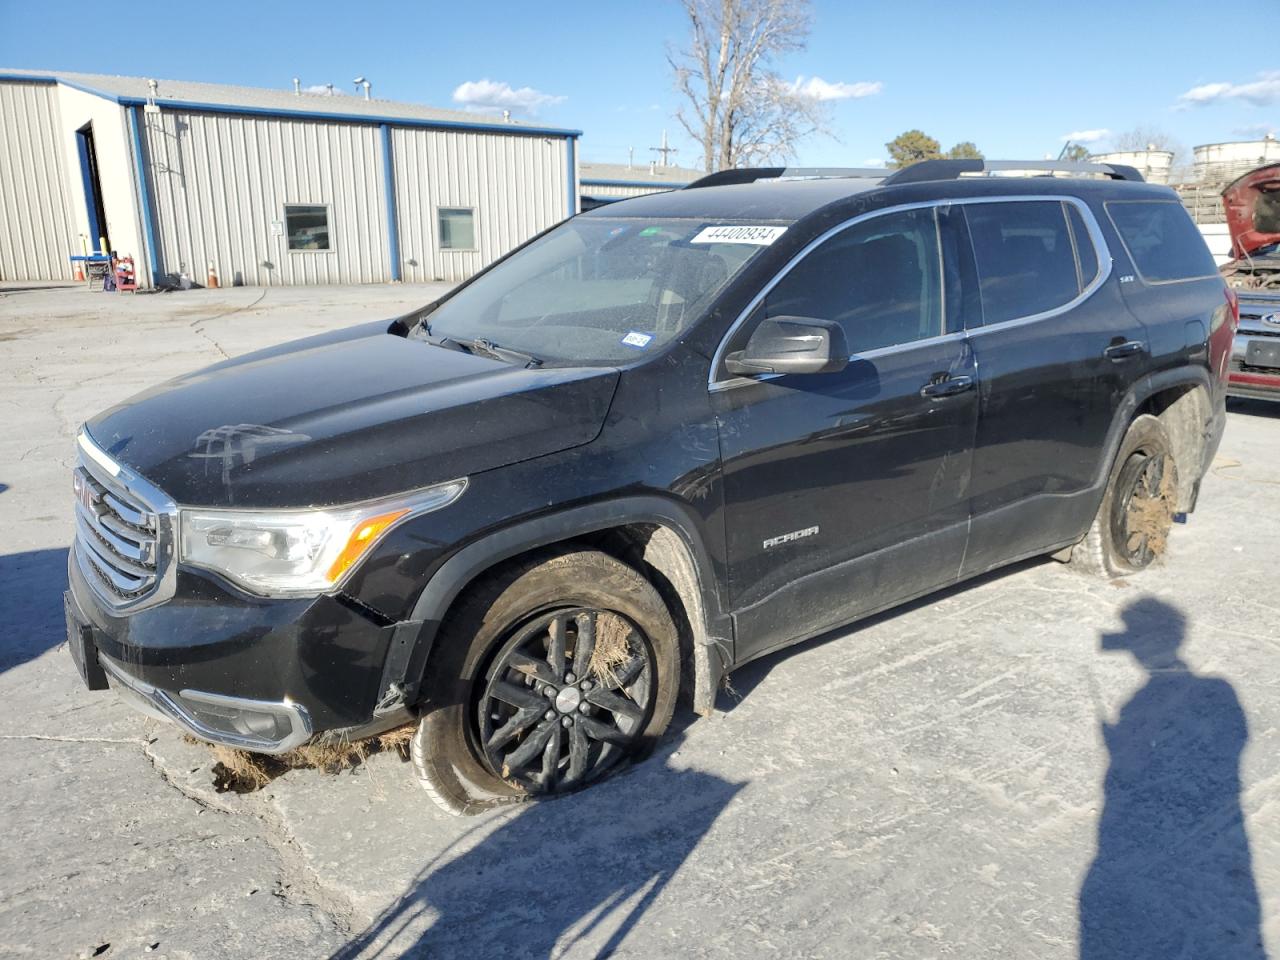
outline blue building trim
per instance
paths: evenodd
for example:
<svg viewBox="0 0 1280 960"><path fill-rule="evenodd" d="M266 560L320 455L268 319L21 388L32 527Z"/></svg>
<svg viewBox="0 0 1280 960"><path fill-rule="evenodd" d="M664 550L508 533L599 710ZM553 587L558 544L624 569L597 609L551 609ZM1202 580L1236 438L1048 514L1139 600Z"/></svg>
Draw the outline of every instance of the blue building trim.
<svg viewBox="0 0 1280 960"><path fill-rule="evenodd" d="M387 215L387 228L392 281L398 282L402 279L399 235L394 178L394 169L391 134L389 125L383 123L380 128L382 145L384 189Z"/></svg>
<svg viewBox="0 0 1280 960"><path fill-rule="evenodd" d="M53 84L58 82L56 78L49 76L33 76L18 74L0 73L0 81L25 82L39 84Z"/></svg>
<svg viewBox="0 0 1280 960"><path fill-rule="evenodd" d="M78 130L76 134L78 152L92 249L98 251L102 229L97 217L95 198L96 194L92 181L90 165L85 134L83 130Z"/></svg>
<svg viewBox="0 0 1280 960"><path fill-rule="evenodd" d="M573 217L578 211L577 185L576 172L576 140L570 136L566 142L567 178L567 217Z"/></svg>
<svg viewBox="0 0 1280 960"><path fill-rule="evenodd" d="M156 104L165 109L317 121L331 121L369 125L387 125L418 128L500 133L509 135L548 136L575 138L581 136L581 131L555 128L534 127L512 124L471 122L319 111L293 110L281 108L255 107L164 99L156 98ZM118 102L126 106L144 105L147 101L143 98L130 97L118 97Z"/></svg>
<svg viewBox="0 0 1280 960"><path fill-rule="evenodd" d="M0 73L0 82L17 82L48 85L60 84L69 88L114 102L119 103L119 98L115 95L98 89L74 82L60 79L54 76L34 76L19 74Z"/></svg>
<svg viewBox="0 0 1280 960"><path fill-rule="evenodd" d="M142 107L136 106L127 111L142 208L140 212L144 229L146 252L150 269L152 286L159 282L161 274L154 228L155 218L141 131L143 126Z"/></svg>

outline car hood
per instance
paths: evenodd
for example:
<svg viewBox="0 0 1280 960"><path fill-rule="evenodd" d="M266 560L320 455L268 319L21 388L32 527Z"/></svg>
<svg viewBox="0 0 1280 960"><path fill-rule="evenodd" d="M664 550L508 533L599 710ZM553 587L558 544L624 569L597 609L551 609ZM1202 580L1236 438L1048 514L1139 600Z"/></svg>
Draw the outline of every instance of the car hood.
<svg viewBox="0 0 1280 960"><path fill-rule="evenodd" d="M590 443L601 430L619 375L613 368L527 369L387 333L385 323L310 339L245 356L164 383L108 410L85 423L90 437L114 458L141 473L179 503L204 506L278 507L328 505L385 496Z"/></svg>
<svg viewBox="0 0 1280 960"><path fill-rule="evenodd" d="M1234 181L1222 192L1227 222L1232 240L1232 256L1238 259L1249 256L1267 247L1280 243L1280 162L1255 169Z"/></svg>

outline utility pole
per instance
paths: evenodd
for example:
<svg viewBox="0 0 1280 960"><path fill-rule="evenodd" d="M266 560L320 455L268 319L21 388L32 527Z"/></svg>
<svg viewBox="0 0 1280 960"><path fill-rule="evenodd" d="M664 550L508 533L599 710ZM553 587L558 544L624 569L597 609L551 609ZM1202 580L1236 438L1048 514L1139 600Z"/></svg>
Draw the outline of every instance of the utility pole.
<svg viewBox="0 0 1280 960"><path fill-rule="evenodd" d="M661 154L662 158L661 165L666 168L669 164L668 159L669 155L678 151L678 149L668 146L667 132L664 128L662 132L661 146L648 148L653 152Z"/></svg>

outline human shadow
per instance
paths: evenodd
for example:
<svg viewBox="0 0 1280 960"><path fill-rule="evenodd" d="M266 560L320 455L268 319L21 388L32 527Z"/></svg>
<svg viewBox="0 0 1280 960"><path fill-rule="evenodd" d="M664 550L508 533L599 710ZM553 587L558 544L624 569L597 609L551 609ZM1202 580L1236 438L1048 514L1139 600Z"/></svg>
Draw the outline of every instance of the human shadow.
<svg viewBox="0 0 1280 960"><path fill-rule="evenodd" d="M510 811L482 815L479 822L457 819L459 839L420 870L403 895L380 914L366 930L333 955L331 960L392 957L497 957L546 958L574 947L587 955L604 958L615 952L743 785L697 770L677 769L670 763L677 741L664 742L655 757L606 782L565 797L528 804L472 846L469 835L485 830L494 817L510 816Z"/></svg>
<svg viewBox="0 0 1280 960"><path fill-rule="evenodd" d="M0 672L6 671L36 657L63 642L65 635L62 595L67 586L67 547L29 551L0 556Z"/></svg>
<svg viewBox="0 0 1280 960"><path fill-rule="evenodd" d="M1185 637L1185 619L1177 609L1155 598L1143 598L1123 611L1124 632L1102 635L1102 651L1128 651L1150 676L1128 702L1114 725L1104 722L1101 728L1110 754L1096 857L1079 891L1080 960L1192 960L1264 960L1259 903L1240 798L1240 756L1249 736L1245 715L1232 686L1225 679L1196 675L1178 656Z"/></svg>

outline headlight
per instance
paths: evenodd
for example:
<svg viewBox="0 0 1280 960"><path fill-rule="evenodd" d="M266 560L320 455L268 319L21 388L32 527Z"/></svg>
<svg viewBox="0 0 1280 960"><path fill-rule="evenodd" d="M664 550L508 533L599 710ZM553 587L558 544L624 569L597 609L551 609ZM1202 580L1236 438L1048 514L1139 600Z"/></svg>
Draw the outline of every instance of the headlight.
<svg viewBox="0 0 1280 960"><path fill-rule="evenodd" d="M389 529L406 519L444 507L460 497L466 486L465 478L430 487L405 496L331 508L299 510L217 510L183 507L180 512L180 561L219 572L247 590L260 595L283 596L314 595L332 589Z"/></svg>

